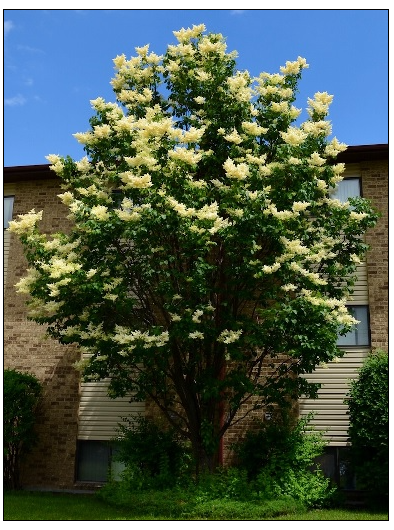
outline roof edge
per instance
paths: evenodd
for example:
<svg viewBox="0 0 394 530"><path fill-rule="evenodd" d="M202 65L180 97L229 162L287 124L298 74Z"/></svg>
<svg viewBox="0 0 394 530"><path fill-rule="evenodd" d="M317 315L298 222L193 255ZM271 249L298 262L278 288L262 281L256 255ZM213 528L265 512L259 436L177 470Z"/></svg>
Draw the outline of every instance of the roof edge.
<svg viewBox="0 0 394 530"><path fill-rule="evenodd" d="M350 146L344 151L339 154L334 162L339 162L350 163L355 162L370 161L388 158L389 151L388 142L384 144L370 144ZM14 182L18 182L26 180L55 179L60 178L50 168L50 164L42 164L38 165L12 166L4 167L4 183Z"/></svg>

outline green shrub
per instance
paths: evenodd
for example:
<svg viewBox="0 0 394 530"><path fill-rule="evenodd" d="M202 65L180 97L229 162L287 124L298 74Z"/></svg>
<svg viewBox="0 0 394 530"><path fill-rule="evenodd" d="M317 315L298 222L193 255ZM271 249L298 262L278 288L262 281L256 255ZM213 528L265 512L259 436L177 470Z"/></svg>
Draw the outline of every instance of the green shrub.
<svg viewBox="0 0 394 530"><path fill-rule="evenodd" d="M286 417L279 416L268 422L260 423L255 430L248 431L243 441L233 446L239 461L239 466L247 471L251 484L251 488L259 498L268 499L277 499L283 497L290 497L302 503L307 507L318 507L329 504L332 500L335 492L334 488L315 463L317 457L321 455L325 446L321 433L306 430L311 416L300 419L294 426Z"/></svg>
<svg viewBox="0 0 394 530"><path fill-rule="evenodd" d="M206 501L200 504L196 504L189 514L187 514L189 519L226 520L262 520L279 516L284 515L294 514L303 510L302 506L292 499L285 499L260 502L253 501L245 502L227 499L217 499Z"/></svg>
<svg viewBox="0 0 394 530"><path fill-rule="evenodd" d="M228 468L219 468L213 473L200 474L197 484L194 487L194 497L197 502L203 502L214 499L246 500L250 499L251 493L250 483L245 470L232 467Z"/></svg>
<svg viewBox="0 0 394 530"><path fill-rule="evenodd" d="M187 446L175 431L168 429L163 429L152 421L142 416L135 416L128 419L126 425L119 425L119 435L117 439L117 450L115 459L125 464L125 470L122 474L122 479L130 489L144 490L149 489L162 489L175 486L188 473L191 461L190 451Z"/></svg>
<svg viewBox="0 0 394 530"><path fill-rule="evenodd" d="M3 455L4 465L3 469L4 487L8 489L16 489L20 487L20 462L22 457L31 450L36 441L36 435L34 429L35 419L36 421L35 412L42 390L41 382L32 374L24 373L11 369L4 370L3 393L3 422L4 426L3 441Z"/></svg>
<svg viewBox="0 0 394 530"><path fill-rule="evenodd" d="M358 379L352 382L346 402L349 408L349 439L351 443L350 457L356 473L357 488L370 491L375 496L388 494L389 447L388 404L389 406L388 395L389 386L388 377L388 352L378 351L369 355L360 370Z"/></svg>

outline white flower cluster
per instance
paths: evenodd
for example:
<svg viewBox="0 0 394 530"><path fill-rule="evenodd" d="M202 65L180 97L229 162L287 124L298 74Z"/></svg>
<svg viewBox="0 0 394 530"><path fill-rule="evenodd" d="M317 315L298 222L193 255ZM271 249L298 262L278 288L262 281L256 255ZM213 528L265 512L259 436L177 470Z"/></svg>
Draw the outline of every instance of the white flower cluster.
<svg viewBox="0 0 394 530"><path fill-rule="evenodd" d="M30 234L34 229L38 221L42 220L42 211L36 213L34 208L26 214L18 214L19 220L14 220L9 222L9 226L7 230L20 236Z"/></svg>
<svg viewBox="0 0 394 530"><path fill-rule="evenodd" d="M280 67L280 71L281 71L283 75L295 75L299 74L301 70L309 67L310 66L306 63L306 59L299 56L296 61L287 61L285 66Z"/></svg>
<svg viewBox="0 0 394 530"><path fill-rule="evenodd" d="M147 332L143 332L139 330L131 331L129 329L122 326L116 325L115 329L115 333L113 336L113 340L119 344L126 346L129 350L135 348L137 342L142 342L145 349L148 349L154 347L160 347L164 346L168 343L169 339L169 332L165 331L157 335L151 335Z"/></svg>
<svg viewBox="0 0 394 530"><path fill-rule="evenodd" d="M221 342L225 344L228 344L236 342L240 337L243 332L242 330L238 330L236 331L226 329L222 331L217 339L218 342Z"/></svg>

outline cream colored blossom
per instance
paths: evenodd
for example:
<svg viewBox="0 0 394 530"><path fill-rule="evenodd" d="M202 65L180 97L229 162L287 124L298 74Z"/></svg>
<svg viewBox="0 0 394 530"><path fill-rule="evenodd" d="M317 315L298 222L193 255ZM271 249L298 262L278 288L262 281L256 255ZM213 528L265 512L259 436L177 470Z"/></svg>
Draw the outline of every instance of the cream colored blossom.
<svg viewBox="0 0 394 530"><path fill-rule="evenodd" d="M139 47L135 47L135 50L138 55L142 57L146 57L148 53L149 49L149 44L144 45L146 46Z"/></svg>
<svg viewBox="0 0 394 530"><path fill-rule="evenodd" d="M287 113L289 110L289 105L288 101L283 101L279 102L272 102L271 105L271 110L275 112L276 113Z"/></svg>
<svg viewBox="0 0 394 530"><path fill-rule="evenodd" d="M194 208L190 208L186 207L186 205L177 201L177 200L172 197L168 197L167 200L170 206L182 217L191 217L195 215L196 211Z"/></svg>
<svg viewBox="0 0 394 530"><path fill-rule="evenodd" d="M361 212L360 213L352 211L350 214L350 218L351 220L360 221L368 217L368 215L367 213Z"/></svg>
<svg viewBox="0 0 394 530"><path fill-rule="evenodd" d="M187 44L181 43L177 46L171 45L168 46L168 52L172 55L180 57L190 58L194 56L195 52L194 48L193 48L192 44Z"/></svg>
<svg viewBox="0 0 394 530"><path fill-rule="evenodd" d="M71 274L81 269L82 265L78 263L68 261L65 259L56 257L51 260L49 264L41 264L41 266L44 270L48 271L51 278L59 278L63 275Z"/></svg>
<svg viewBox="0 0 394 530"><path fill-rule="evenodd" d="M327 281L325 280L317 273L309 271L301 266L296 262L291 262L289 266L291 270L302 275L316 285L327 285Z"/></svg>
<svg viewBox="0 0 394 530"><path fill-rule="evenodd" d="M268 130L269 129L260 126L255 122L242 122L242 127L244 131L248 134L253 136L257 136L265 134Z"/></svg>
<svg viewBox="0 0 394 530"><path fill-rule="evenodd" d="M213 235L214 234L221 230L223 230L232 225L232 223L227 219L221 218L223 217L218 216L214 221L212 227L208 229L208 232Z"/></svg>
<svg viewBox="0 0 394 530"><path fill-rule="evenodd" d="M310 66L306 63L306 59L299 56L296 61L290 62L292 61L287 61L285 67L281 66L280 69L281 73L285 75L297 75L301 70L309 67Z"/></svg>
<svg viewBox="0 0 394 530"><path fill-rule="evenodd" d="M198 49L202 55L215 54L222 56L225 54L227 46L223 39L221 34L218 34L219 39L215 42L211 40L210 36L203 37L198 44Z"/></svg>
<svg viewBox="0 0 394 530"><path fill-rule="evenodd" d="M316 185L318 189L322 191L326 191L328 187L327 183L323 180L321 179L317 179L316 181Z"/></svg>
<svg viewBox="0 0 394 530"><path fill-rule="evenodd" d="M241 144L243 140L236 130L237 129L232 129L234 130L230 133L224 136L224 137L228 142L233 143L237 145Z"/></svg>
<svg viewBox="0 0 394 530"><path fill-rule="evenodd" d="M119 69L123 67L124 66L126 62L126 58L125 54L124 54L116 56L113 60L113 62L115 66L115 68Z"/></svg>
<svg viewBox="0 0 394 530"><path fill-rule="evenodd" d="M179 146L176 150L170 151L168 153L170 158L190 165L194 165L198 163L202 158L202 154Z"/></svg>
<svg viewBox="0 0 394 530"><path fill-rule="evenodd" d="M50 163L51 164L50 169L56 173L57 174L61 174L64 169L64 165L62 160L60 156L58 155L51 154L45 157Z"/></svg>
<svg viewBox="0 0 394 530"><path fill-rule="evenodd" d="M354 254L352 254L351 253L350 258L353 263L360 264L361 262L361 260L358 255Z"/></svg>
<svg viewBox="0 0 394 530"><path fill-rule="evenodd" d="M194 332L189 333L189 338L196 339L204 339L204 334L202 332L196 331Z"/></svg>
<svg viewBox="0 0 394 530"><path fill-rule="evenodd" d="M208 205L204 205L200 210L195 210L195 214L198 219L203 220L215 220L218 216L218 205L216 201Z"/></svg>
<svg viewBox="0 0 394 530"><path fill-rule="evenodd" d="M235 342L239 339L243 332L242 330L236 330L238 331L225 329L220 334L217 340L219 342L226 344L234 343Z"/></svg>
<svg viewBox="0 0 394 530"><path fill-rule="evenodd" d="M223 167L228 178L242 180L246 179L249 174L249 166L245 163L235 164L234 161L229 158L224 162Z"/></svg>
<svg viewBox="0 0 394 530"><path fill-rule="evenodd" d="M309 134L315 137L322 135L327 136L331 134L332 130L331 123L325 120L320 120L318 121L308 121L304 122L301 126L304 131Z"/></svg>
<svg viewBox="0 0 394 530"><path fill-rule="evenodd" d="M123 133L132 133L135 129L135 120L133 116L124 116L117 120L116 122L113 126L113 128L116 132Z"/></svg>
<svg viewBox="0 0 394 530"><path fill-rule="evenodd" d="M314 94L314 99L308 98L309 107L307 111L310 116L312 116L316 113L319 115L327 115L329 107L334 97L326 92L318 92Z"/></svg>
<svg viewBox="0 0 394 530"><path fill-rule="evenodd" d="M141 152L132 157L125 157L124 159L128 166L133 167L138 167L143 166L147 167L150 171L154 171L160 168L160 166L155 157L151 153L147 152Z"/></svg>
<svg viewBox="0 0 394 530"><path fill-rule="evenodd" d="M137 90L125 89L121 90L118 96L119 101L126 104L129 103L134 104L132 103L146 104L152 101L153 97L152 91L149 88L145 87L141 90Z"/></svg>
<svg viewBox="0 0 394 530"><path fill-rule="evenodd" d="M313 152L310 157L308 161L310 165L319 167L324 165L326 163L326 159L322 158L317 152Z"/></svg>
<svg viewBox="0 0 394 530"><path fill-rule="evenodd" d="M38 221L42 220L43 211L40 211L36 213L34 208L26 214L18 214L19 220L14 220L9 222L9 226L7 230L11 232L19 235L23 235L33 231Z"/></svg>
<svg viewBox="0 0 394 530"><path fill-rule="evenodd" d="M253 92L251 87L249 85L250 81L250 77L248 72L237 72L236 75L227 79L227 84L231 93L238 101L242 102L246 102L250 101Z"/></svg>
<svg viewBox="0 0 394 530"><path fill-rule="evenodd" d="M18 293L25 294L30 294L30 290L33 284L40 276L40 273L35 269L31 268L27 270L28 275L24 277L19 280L14 286L16 289Z"/></svg>
<svg viewBox="0 0 394 530"><path fill-rule="evenodd" d="M325 155L329 157L336 157L339 153L344 151L347 149L347 145L344 143L340 143L335 136L330 143L326 146L325 151Z"/></svg>
<svg viewBox="0 0 394 530"><path fill-rule="evenodd" d="M278 73L273 74L265 72L261 72L259 76L259 80L263 82L267 81L273 85L281 84L285 81L285 76Z"/></svg>
<svg viewBox="0 0 394 530"><path fill-rule="evenodd" d="M281 263L277 262L272 265L264 265L262 268L263 273L266 274L271 274L277 271L281 267Z"/></svg>
<svg viewBox="0 0 394 530"><path fill-rule="evenodd" d="M104 139L109 138L109 137L111 133L111 127L107 124L100 124L102 125L98 125L94 126L93 131L94 136L99 139Z"/></svg>
<svg viewBox="0 0 394 530"><path fill-rule="evenodd" d="M293 284L286 284L280 287L286 292L293 291L297 290L297 286Z"/></svg>
<svg viewBox="0 0 394 530"><path fill-rule="evenodd" d="M110 214L107 207L102 205L100 205L92 207L91 211L91 215L97 219L97 220L104 221L108 220L110 216Z"/></svg>
<svg viewBox="0 0 394 530"><path fill-rule="evenodd" d="M78 143L89 145L92 141L94 138L94 137L93 133L89 131L90 132L80 133L76 133L72 135L77 139Z"/></svg>
<svg viewBox="0 0 394 530"><path fill-rule="evenodd" d="M280 133L282 138L285 142L285 143L289 145L296 146L300 145L304 142L307 137L307 134L301 130L295 127L289 127L287 131L286 132L282 132Z"/></svg>
<svg viewBox="0 0 394 530"><path fill-rule="evenodd" d="M181 28L181 30L177 31L173 31L174 36L176 37L179 42L183 43L187 42L192 39L197 38L206 30L206 28L204 24L200 24L198 25L193 25L192 28Z"/></svg>
<svg viewBox="0 0 394 530"><path fill-rule="evenodd" d="M81 159L81 160L76 162L76 166L78 171L85 174L89 172L91 168L90 162L89 161L87 157L86 156Z"/></svg>
<svg viewBox="0 0 394 530"><path fill-rule="evenodd" d="M151 176L149 174L139 175L135 175L131 172L124 172L119 174L120 177L126 188L134 188L143 189L148 188L152 186Z"/></svg>
<svg viewBox="0 0 394 530"><path fill-rule="evenodd" d="M196 323L201 323L201 318L203 315L203 311L201 310L197 310L193 313L192 317L192 321Z"/></svg>
<svg viewBox="0 0 394 530"><path fill-rule="evenodd" d="M271 215L276 218L280 220L285 221L293 218L297 215L299 215L298 212L294 212L289 210L278 211L276 207L272 204L269 204L267 208L263 210L263 214L266 215Z"/></svg>
<svg viewBox="0 0 394 530"><path fill-rule="evenodd" d="M205 127L198 128L192 127L189 130L185 131L179 131L181 132L180 141L184 142L185 143L199 143L206 129Z"/></svg>
<svg viewBox="0 0 394 530"><path fill-rule="evenodd" d="M310 205L311 204L310 202L302 201L297 201L293 203L292 210L295 212L305 211Z"/></svg>

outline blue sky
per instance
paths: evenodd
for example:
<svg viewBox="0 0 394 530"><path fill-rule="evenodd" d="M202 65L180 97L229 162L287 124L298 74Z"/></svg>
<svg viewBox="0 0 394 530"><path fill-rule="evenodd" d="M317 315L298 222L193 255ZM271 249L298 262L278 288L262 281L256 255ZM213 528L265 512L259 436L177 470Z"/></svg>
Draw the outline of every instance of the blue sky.
<svg viewBox="0 0 394 530"><path fill-rule="evenodd" d="M172 31L204 22L208 31L222 33L227 39L228 51L238 50L237 68L241 70L247 69L254 77L263 71L274 73L289 60L294 60L299 56L305 57L310 66L304 73L296 106L305 109L308 98L318 91L326 91L334 95L329 118L332 122L334 136L349 145L388 143L388 10L333 9L329 10L289 9L268 10L176 9L50 10L20 10L4 10L4 166L47 164L45 156L49 154L69 155L75 159L81 159L85 152L72 135L89 129L88 121L93 113L89 101L100 96L109 101L115 100L110 84L114 72L112 59L123 53L128 57L135 54L135 47L150 43L150 49L158 54L164 53L167 45L176 42Z"/></svg>

